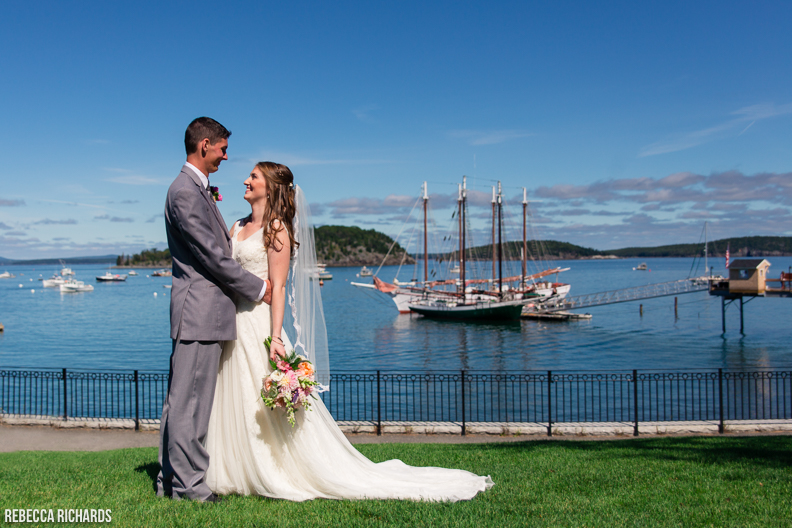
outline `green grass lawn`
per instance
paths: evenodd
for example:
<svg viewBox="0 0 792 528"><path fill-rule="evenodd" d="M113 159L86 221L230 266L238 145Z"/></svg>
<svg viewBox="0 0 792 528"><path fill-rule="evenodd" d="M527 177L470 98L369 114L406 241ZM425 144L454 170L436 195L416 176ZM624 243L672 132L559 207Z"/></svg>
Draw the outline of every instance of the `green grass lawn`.
<svg viewBox="0 0 792 528"><path fill-rule="evenodd" d="M409 464L460 468L493 478L496 487L468 502L445 504L398 501L337 501L321 500L299 503L235 496L218 505L155 498L152 483L158 469L156 448L143 448L94 453L78 452L25 452L0 454L0 508L88 509L112 509L112 525L121 526L321 527L330 526L792 526L792 436L758 437L657 438L611 441L539 441L491 444L360 444L359 450L376 462L398 457Z"/></svg>

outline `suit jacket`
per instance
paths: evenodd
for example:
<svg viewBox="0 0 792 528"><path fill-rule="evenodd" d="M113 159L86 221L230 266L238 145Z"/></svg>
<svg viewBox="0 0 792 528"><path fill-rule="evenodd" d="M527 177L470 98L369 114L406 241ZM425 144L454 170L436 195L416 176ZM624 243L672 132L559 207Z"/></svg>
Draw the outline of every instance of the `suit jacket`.
<svg viewBox="0 0 792 528"><path fill-rule="evenodd" d="M173 261L173 282L170 308L171 338L187 341L223 341L236 339L235 309L235 299L237 295L254 302L260 293L264 283L262 279L244 270L232 257L231 242L227 227L213 200L198 177L185 165L168 190L165 208L165 220L169 247Z"/></svg>

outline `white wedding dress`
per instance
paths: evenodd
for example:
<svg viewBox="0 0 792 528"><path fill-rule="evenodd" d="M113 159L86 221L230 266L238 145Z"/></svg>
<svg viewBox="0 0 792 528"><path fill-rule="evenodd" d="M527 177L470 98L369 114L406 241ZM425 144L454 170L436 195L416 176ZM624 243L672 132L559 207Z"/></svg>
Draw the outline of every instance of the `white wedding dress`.
<svg viewBox="0 0 792 528"><path fill-rule="evenodd" d="M493 486L492 480L466 471L432 467L411 467L398 460L373 463L355 449L346 438L320 399L313 400L311 411L301 409L296 414L296 425L292 429L282 409L271 410L265 407L260 397L262 381L271 371L263 342L270 333L270 306L241 300L237 305L237 341L226 342L221 356L213 409L206 444L211 461L206 477L209 486L216 494L242 494L301 501L318 498L339 499L403 499L437 501L467 500ZM262 278L268 275L267 258L261 231L242 241L237 241L238 223L234 225L233 257L247 270ZM288 351L292 347L284 331L282 335Z"/></svg>

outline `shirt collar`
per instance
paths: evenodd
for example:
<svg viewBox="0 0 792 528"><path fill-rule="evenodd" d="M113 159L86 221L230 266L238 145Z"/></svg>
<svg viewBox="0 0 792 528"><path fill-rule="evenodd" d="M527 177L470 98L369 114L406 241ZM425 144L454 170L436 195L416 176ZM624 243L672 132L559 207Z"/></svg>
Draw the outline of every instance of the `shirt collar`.
<svg viewBox="0 0 792 528"><path fill-rule="evenodd" d="M202 183L205 190L208 186L209 181L206 175L205 176L202 172L189 162L185 162L185 166L191 169L199 178Z"/></svg>

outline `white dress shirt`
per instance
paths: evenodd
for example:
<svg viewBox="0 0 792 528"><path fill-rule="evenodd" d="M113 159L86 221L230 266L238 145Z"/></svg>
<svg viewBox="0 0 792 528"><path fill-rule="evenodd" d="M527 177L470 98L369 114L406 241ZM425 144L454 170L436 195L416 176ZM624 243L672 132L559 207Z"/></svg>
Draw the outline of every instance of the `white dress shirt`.
<svg viewBox="0 0 792 528"><path fill-rule="evenodd" d="M204 173L195 167L195 166L188 162L185 162L185 166L186 166L196 174L199 178L203 185L204 189L208 189L208 185L209 181L207 176L203 174ZM267 285L266 280L256 301L261 301L265 294Z"/></svg>

